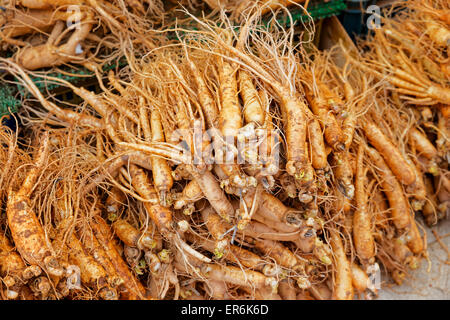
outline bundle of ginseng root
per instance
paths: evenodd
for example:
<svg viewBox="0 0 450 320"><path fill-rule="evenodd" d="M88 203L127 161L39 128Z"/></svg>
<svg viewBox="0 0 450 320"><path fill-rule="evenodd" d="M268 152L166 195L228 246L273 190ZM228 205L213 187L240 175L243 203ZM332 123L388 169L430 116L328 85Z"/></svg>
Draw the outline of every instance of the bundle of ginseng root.
<svg viewBox="0 0 450 320"><path fill-rule="evenodd" d="M112 72L106 79L98 78L102 92L97 94L55 78L47 77L47 81L67 86L85 102L76 109L64 108L39 92L26 71L10 60L0 59L1 68L15 75L40 104L25 104L21 118L28 120L41 148L34 158L33 174L8 192L5 229L11 250L15 247L28 266L37 266L50 276L45 278L52 286L46 297L80 299L347 299L371 297L380 289L376 280L379 265L398 283L427 256L426 242L414 212L426 204L432 195L421 183L424 173L412 150L418 150L417 144L402 142L406 132L415 129L414 113L406 113L400 99L365 72L351 72L355 57L348 57L348 64L342 68L333 64L328 53L307 52L293 44L293 30L275 26L260 28L256 14L239 27L239 34L224 19L220 28L215 21L198 20L201 30L190 33L187 29L185 41L156 50L139 61L128 55L129 68L120 81ZM10 223L15 215L17 194L25 197L36 227L47 240L41 244L45 251L37 261L28 255L29 245ZM439 178L445 177L446 171L438 170ZM31 289L39 299L45 295Z"/></svg>
<svg viewBox="0 0 450 320"><path fill-rule="evenodd" d="M238 21L245 19L245 17L253 12L258 12L263 15L272 11L278 10L279 9L283 10L287 7L294 7L299 4L303 4L309 1L303 0L249 0L207 0L203 1L199 1L205 3L212 9L216 11L227 10L225 11L229 12L232 19Z"/></svg>
<svg viewBox="0 0 450 320"><path fill-rule="evenodd" d="M449 214L450 186L448 166L449 161L450 99L450 70L449 66L450 24L448 2L435 0L421 1L412 0L395 4L381 19L382 27L374 29L367 39L360 41L361 55L357 57L345 50L349 58L357 69L372 75L383 83L383 87L387 92L389 103L398 109L398 116L390 119L404 118L403 123L394 134L408 146L408 152L421 177L420 188L415 191L416 200L412 203L414 210L422 212L426 223L430 226ZM391 128L396 128L395 121L392 121Z"/></svg>
<svg viewBox="0 0 450 320"><path fill-rule="evenodd" d="M146 52L156 47L157 36L150 38L143 35L150 33L164 21L165 15L162 1L120 0L113 1L93 0L65 0L61 1L37 0L5 1L0 12L0 51L4 54L12 54L12 59L25 69L34 70L71 64L83 65L92 71L99 64L113 61L118 58L117 54L122 52L118 48L122 49L129 48L137 52Z"/></svg>

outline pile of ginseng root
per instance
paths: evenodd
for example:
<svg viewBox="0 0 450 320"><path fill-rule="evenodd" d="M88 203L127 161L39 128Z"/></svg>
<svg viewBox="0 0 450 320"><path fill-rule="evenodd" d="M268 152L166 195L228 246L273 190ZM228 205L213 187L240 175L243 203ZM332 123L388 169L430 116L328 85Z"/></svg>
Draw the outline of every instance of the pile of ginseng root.
<svg viewBox="0 0 450 320"><path fill-rule="evenodd" d="M450 184L448 174L450 115L448 60L449 23L440 18L440 10L447 12L442 1L410 1L401 13L382 20L382 26L359 44L359 52L341 45L322 52L295 41L294 30L277 24L261 26L258 12L246 16L238 27L232 26L224 13L216 21L191 17L198 25L195 31L184 30L182 39L173 40L141 57L127 54L128 66L119 72L97 73L100 94L48 75L46 82L69 88L83 101L77 106L38 90L30 72L14 59L0 58L0 68L31 93L23 102L20 114L12 116L17 122L18 132L1 126L0 173L1 237L0 257L1 295L3 299L289 299L373 299L386 282L402 283L412 271L428 261L426 229L448 216ZM447 35L447 44L435 40L436 33ZM344 66L334 62L337 53L345 58ZM380 272L389 276L380 282Z"/></svg>
<svg viewBox="0 0 450 320"><path fill-rule="evenodd" d="M81 65L93 71L105 63L112 62L118 58L116 48L121 47L124 51L127 47L135 52L142 54L156 47L154 29L163 23L166 17L163 4L160 0L116 0L112 1L96 0L61 0L57 1L45 0L6 0L1 2L0 21L0 55L9 55L22 67L29 70L36 70L48 67L56 67L70 64Z"/></svg>

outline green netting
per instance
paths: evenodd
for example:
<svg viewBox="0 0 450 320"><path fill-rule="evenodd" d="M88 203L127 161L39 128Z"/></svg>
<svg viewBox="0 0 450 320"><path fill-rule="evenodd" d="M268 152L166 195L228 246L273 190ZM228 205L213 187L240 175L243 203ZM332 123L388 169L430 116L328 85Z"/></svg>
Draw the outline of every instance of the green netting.
<svg viewBox="0 0 450 320"><path fill-rule="evenodd" d="M313 20L317 20L333 16L338 14L342 11L346 9L346 4L341 0L334 0L326 2L322 0L312 0L308 6L308 12ZM20 105L20 101L15 98L17 91L24 96L27 94L23 86L16 87L3 84L0 88L0 115L3 115L16 112L19 105ZM47 75L68 81L72 83L75 83L81 79L86 79L86 76L95 76L92 72L84 68L75 69L73 68L64 69L65 73L54 72L46 74ZM43 77L32 77L33 81L42 92L45 90L51 91L59 88L60 86L54 83L46 83ZM297 24L300 22L304 22L310 19L301 8L295 8L290 10L293 22ZM291 20L286 16L276 19L280 24L289 27ZM103 70L108 71L117 67L116 63L110 65L104 66ZM122 58L119 62L118 67L122 67L126 65L126 60ZM190 26L194 29L195 29L195 26Z"/></svg>
<svg viewBox="0 0 450 320"><path fill-rule="evenodd" d="M11 86L4 85L0 87L0 117L5 115L8 114L17 112L18 107L20 103L14 96L14 91Z"/></svg>
<svg viewBox="0 0 450 320"><path fill-rule="evenodd" d="M17 99L15 97L17 93L24 97L28 94L24 87L19 85L15 86L3 83L0 89L0 116L7 114L17 112L17 109L21 102ZM61 79L75 84L79 81L88 79L96 75L93 72L85 68L65 68L64 73L52 72L46 74L45 76L49 76ZM52 91L61 88L59 84L46 82L44 76L31 77L32 80L41 92L48 91ZM126 66L126 59L124 58L119 60L118 64L111 64L103 66L103 71L108 71L118 67L120 68Z"/></svg>
<svg viewBox="0 0 450 320"><path fill-rule="evenodd" d="M314 21L333 16L338 14L342 11L346 9L346 5L343 0L333 0L328 2L318 1L311 1L308 6L307 10L309 14ZM309 18L302 9L298 8L290 9L290 13L294 22L307 21ZM278 19L278 22L283 25L290 26L290 21L287 17Z"/></svg>

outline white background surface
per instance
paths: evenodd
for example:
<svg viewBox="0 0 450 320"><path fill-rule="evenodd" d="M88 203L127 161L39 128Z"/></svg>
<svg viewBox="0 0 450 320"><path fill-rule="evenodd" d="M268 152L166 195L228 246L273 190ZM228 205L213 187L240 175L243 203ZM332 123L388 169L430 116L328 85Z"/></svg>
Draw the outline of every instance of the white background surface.
<svg viewBox="0 0 450 320"><path fill-rule="evenodd" d="M444 263L445 260L450 261L450 257L447 257L447 254L439 244L430 229L436 230L441 237L442 242L450 249L450 219L448 218L432 228L427 227L427 236L428 250L431 263L430 272L427 272L429 265L425 259L422 259L420 268L410 272L410 276L401 286L395 285L391 285L382 278L382 289L379 294L378 300L397 300L401 299L408 300L439 299L450 300L449 282L450 272L450 265Z"/></svg>

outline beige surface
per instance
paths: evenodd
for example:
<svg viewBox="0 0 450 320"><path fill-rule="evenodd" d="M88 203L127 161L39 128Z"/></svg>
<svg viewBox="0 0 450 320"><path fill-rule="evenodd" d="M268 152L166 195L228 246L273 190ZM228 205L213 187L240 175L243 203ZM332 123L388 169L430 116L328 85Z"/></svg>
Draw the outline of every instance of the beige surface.
<svg viewBox="0 0 450 320"><path fill-rule="evenodd" d="M436 241L436 239L429 228L427 228L427 236L428 250L431 262L430 272L426 272L429 266L426 260L422 260L420 269L411 272L411 278L406 280L401 286L395 286L389 287L383 284L378 299L383 300L394 300L403 299L407 300L414 299L439 299L450 300L450 274L450 265L443 263L447 258L447 254ZM450 218L431 228L441 236L450 234ZM450 248L450 236L440 239Z"/></svg>

